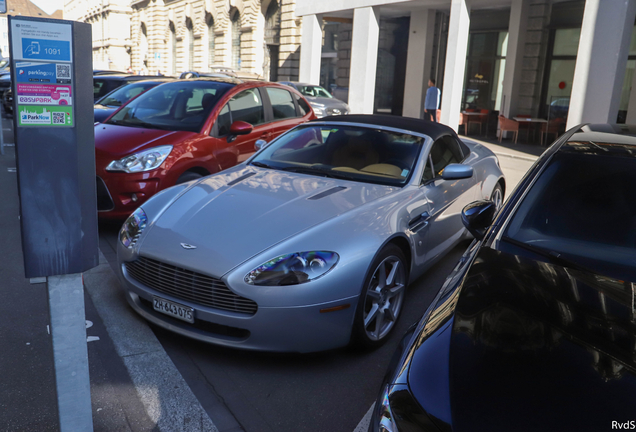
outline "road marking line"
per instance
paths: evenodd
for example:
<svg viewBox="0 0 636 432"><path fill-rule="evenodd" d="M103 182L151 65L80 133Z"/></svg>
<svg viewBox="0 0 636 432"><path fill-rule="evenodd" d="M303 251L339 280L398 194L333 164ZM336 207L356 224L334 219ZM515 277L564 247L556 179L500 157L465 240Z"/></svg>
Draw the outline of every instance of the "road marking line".
<svg viewBox="0 0 636 432"><path fill-rule="evenodd" d="M375 404L375 402L374 402L369 409L365 415L354 430L353 432L365 432L368 430L371 419L371 418Z"/></svg>

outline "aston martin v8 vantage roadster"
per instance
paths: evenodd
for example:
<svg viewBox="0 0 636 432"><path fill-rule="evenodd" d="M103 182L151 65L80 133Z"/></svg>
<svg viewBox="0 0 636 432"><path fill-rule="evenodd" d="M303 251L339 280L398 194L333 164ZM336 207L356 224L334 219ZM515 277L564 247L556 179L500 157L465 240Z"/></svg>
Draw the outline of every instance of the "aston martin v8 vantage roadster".
<svg viewBox="0 0 636 432"><path fill-rule="evenodd" d="M383 116L347 115L302 124L266 145L244 163L214 175L170 188L149 199L128 218L118 236L118 273L131 307L150 322L185 336L220 345L255 350L305 352L325 350L353 343L372 348L385 342L400 315L408 285L460 241L470 236L461 222L461 208L478 199L491 199L500 206L506 185L496 156L481 144L462 142L450 127L417 119Z"/></svg>

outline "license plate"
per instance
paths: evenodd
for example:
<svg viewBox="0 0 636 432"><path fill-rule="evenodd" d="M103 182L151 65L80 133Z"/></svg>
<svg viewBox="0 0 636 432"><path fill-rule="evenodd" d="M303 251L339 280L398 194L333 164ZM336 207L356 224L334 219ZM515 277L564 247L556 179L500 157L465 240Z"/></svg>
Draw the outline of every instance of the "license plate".
<svg viewBox="0 0 636 432"><path fill-rule="evenodd" d="M157 297L153 297L153 307L156 311L172 316L176 318L190 323L194 323L194 309L173 302L168 300Z"/></svg>

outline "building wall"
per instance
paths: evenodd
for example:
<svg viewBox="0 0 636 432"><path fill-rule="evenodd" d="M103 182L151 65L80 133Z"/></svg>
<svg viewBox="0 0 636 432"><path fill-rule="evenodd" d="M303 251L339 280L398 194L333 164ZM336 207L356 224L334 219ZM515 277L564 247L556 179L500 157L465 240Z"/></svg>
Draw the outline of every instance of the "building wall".
<svg viewBox="0 0 636 432"><path fill-rule="evenodd" d="M132 11L129 6L130 0L66 0L64 14L65 19L85 22L92 25L93 54L93 65L94 69L126 70L130 65L130 50L131 46L130 35L130 19Z"/></svg>
<svg viewBox="0 0 636 432"><path fill-rule="evenodd" d="M300 36L300 20L295 15L295 0L105 0L103 9L101 0L66 0L65 11L67 18L91 23L93 27L94 64L105 66L102 57L107 61L110 69L127 69L130 65L135 72L147 74L172 74L172 61L176 61L175 74L190 70L209 71L211 65L230 67L232 63L232 25L229 15L236 10L240 13L240 24L241 70L267 76L269 61L264 39L265 23L264 13L271 1L278 1L281 13L278 80L298 80ZM172 56L170 24L174 26L176 37L176 60ZM189 28L191 22L194 53L191 66ZM210 35L214 37L214 54L212 59L209 53ZM211 31L207 25L210 19L215 23ZM102 40L102 21L104 25L104 37Z"/></svg>

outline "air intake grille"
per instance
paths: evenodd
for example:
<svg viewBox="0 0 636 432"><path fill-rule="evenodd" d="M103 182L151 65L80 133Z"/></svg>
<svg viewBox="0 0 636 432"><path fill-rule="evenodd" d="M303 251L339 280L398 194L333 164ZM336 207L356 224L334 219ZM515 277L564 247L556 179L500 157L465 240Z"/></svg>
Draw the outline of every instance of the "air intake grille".
<svg viewBox="0 0 636 432"><path fill-rule="evenodd" d="M131 278L140 283L157 291L182 299L213 308L252 315L257 312L257 304L252 300L235 295L221 280L145 257L141 257L134 261L125 263L126 270Z"/></svg>

